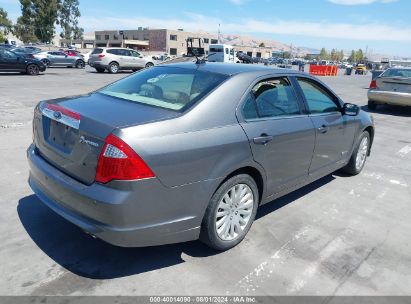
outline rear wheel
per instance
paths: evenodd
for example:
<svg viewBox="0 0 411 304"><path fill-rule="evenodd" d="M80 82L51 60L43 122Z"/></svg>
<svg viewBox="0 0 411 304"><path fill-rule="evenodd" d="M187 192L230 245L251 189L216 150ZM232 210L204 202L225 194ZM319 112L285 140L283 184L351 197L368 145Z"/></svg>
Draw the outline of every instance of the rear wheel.
<svg viewBox="0 0 411 304"><path fill-rule="evenodd" d="M233 177L222 184L212 197L203 220L200 236L200 240L212 248L219 250L227 250L235 246L240 243L248 232L254 220L257 211L259 199L259 195L257 186L253 178L246 174L242 174Z"/></svg>
<svg viewBox="0 0 411 304"><path fill-rule="evenodd" d="M118 73L119 69L119 64L115 62L114 62L110 64L108 69L109 71L109 73L116 74L114 73Z"/></svg>
<svg viewBox="0 0 411 304"><path fill-rule="evenodd" d="M377 106L377 105L374 101L370 100L368 102L368 109L372 110L376 110Z"/></svg>
<svg viewBox="0 0 411 304"><path fill-rule="evenodd" d="M349 162L346 167L343 168L343 171L351 175L357 175L361 172L364 167L367 158L369 153L371 142L370 134L366 131L364 131L359 137L357 145L354 150Z"/></svg>
<svg viewBox="0 0 411 304"><path fill-rule="evenodd" d="M148 62L145 66L145 68L150 68L154 66L155 65L151 62Z"/></svg>
<svg viewBox="0 0 411 304"><path fill-rule="evenodd" d="M95 68L98 73L104 73L105 69L103 68Z"/></svg>
<svg viewBox="0 0 411 304"><path fill-rule="evenodd" d="M83 60L77 60L75 66L77 68L81 69L85 67L85 64Z"/></svg>
<svg viewBox="0 0 411 304"><path fill-rule="evenodd" d="M30 75L34 76L39 74L39 68L38 66L34 64L31 64L27 66L26 71L28 75Z"/></svg>

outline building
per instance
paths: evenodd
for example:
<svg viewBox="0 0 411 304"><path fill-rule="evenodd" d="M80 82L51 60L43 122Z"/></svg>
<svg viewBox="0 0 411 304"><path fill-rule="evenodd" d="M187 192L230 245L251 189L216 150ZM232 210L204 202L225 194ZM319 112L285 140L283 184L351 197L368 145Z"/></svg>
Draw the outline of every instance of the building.
<svg viewBox="0 0 411 304"><path fill-rule="evenodd" d="M95 47L126 47L144 51L167 53L170 55L181 55L186 53L187 46L186 43L187 39L194 38L202 38L204 43L205 50L208 50L209 44L218 43L217 36L212 34L197 32L187 32L182 30L156 29L152 29L139 27L137 30L111 31L95 31Z"/></svg>

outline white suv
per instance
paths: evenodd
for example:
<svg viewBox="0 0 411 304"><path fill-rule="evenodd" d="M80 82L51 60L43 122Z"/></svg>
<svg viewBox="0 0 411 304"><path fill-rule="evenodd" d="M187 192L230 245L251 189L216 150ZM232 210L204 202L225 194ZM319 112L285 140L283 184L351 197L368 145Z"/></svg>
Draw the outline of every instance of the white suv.
<svg viewBox="0 0 411 304"><path fill-rule="evenodd" d="M95 68L97 72L102 73L106 70L110 73L116 73L121 70L131 70L136 71L142 68L148 68L153 66L156 62L150 57L141 55L141 54L134 50L126 48L103 48L95 48L92 52L90 56L89 63L90 66Z"/></svg>

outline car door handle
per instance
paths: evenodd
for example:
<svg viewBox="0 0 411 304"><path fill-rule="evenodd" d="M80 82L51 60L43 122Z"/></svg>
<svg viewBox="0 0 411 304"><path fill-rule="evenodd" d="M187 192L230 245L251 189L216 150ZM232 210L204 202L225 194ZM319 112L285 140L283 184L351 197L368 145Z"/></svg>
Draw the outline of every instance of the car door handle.
<svg viewBox="0 0 411 304"><path fill-rule="evenodd" d="M330 128L328 126L324 125L322 126L317 129L319 133L320 133L324 134L328 132Z"/></svg>
<svg viewBox="0 0 411 304"><path fill-rule="evenodd" d="M272 136L270 136L266 134L263 134L259 137L257 137L253 139L253 142L256 144L261 145L265 145L274 139L274 137Z"/></svg>

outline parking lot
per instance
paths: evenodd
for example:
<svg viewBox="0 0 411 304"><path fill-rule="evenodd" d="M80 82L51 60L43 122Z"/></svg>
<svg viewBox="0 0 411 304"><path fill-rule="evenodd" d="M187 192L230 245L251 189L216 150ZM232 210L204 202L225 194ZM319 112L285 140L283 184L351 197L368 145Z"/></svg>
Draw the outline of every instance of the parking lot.
<svg viewBox="0 0 411 304"><path fill-rule="evenodd" d="M38 77L7 74L0 75L0 151L1 163L0 186L0 218L1 266L0 295L261 295L411 295L411 118L411 110L397 107L381 107L374 113L376 133L372 154L362 174L351 178L337 172L287 196L260 207L256 221L243 243L228 252L218 253L197 242L146 248L118 248L92 238L50 210L35 197L27 184L28 170L25 152L32 139L31 121L35 104L42 100L86 93L130 74L99 74L90 69L50 68ZM359 104L367 111L367 89L372 76L336 76L322 79L347 102Z"/></svg>

